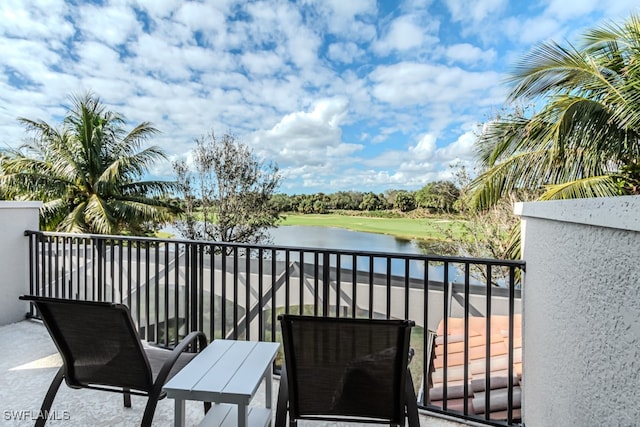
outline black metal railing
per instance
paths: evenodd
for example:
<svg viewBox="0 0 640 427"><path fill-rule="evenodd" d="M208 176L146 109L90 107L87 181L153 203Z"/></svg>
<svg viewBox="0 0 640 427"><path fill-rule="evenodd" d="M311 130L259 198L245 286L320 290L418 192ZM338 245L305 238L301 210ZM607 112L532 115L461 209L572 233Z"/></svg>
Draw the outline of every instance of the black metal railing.
<svg viewBox="0 0 640 427"><path fill-rule="evenodd" d="M276 319L280 312L321 316L412 319L418 326L413 330L411 346L416 352L411 365L421 408L495 425L517 425L519 421L519 382L521 378L520 321L522 276L524 262L437 256L276 246L267 246L118 236L88 235L26 231L29 240L30 294L75 299L118 302L128 305L142 338L169 347L191 331L200 329L211 339L219 338L276 341L280 339Z"/></svg>

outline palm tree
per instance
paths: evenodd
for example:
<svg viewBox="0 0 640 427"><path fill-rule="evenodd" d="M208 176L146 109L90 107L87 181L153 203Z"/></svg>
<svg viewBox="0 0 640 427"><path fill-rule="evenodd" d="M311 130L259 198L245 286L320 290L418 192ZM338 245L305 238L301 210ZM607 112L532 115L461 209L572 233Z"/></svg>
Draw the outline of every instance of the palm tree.
<svg viewBox="0 0 640 427"><path fill-rule="evenodd" d="M7 150L0 155L0 193L5 192L23 200L40 200L45 203L41 211L41 224L44 229L71 232L110 234L128 233L141 234L151 225L169 220L172 215L171 206L159 198L173 188L172 182L140 180L155 161L166 158L157 146L141 149L142 143L159 131L146 122L141 123L128 133L124 130L125 118L108 110L95 95L89 93L80 97L72 97L72 107L65 117L60 128L55 128L43 121L36 121L24 118L19 119L34 136L32 142L16 150Z"/></svg>
<svg viewBox="0 0 640 427"><path fill-rule="evenodd" d="M640 193L640 17L633 15L620 25L612 23L585 32L580 48L552 43L540 44L518 62L509 80L512 85L509 101L519 106L530 103L540 109L531 113L526 109L518 109L485 125L478 142L479 163L484 171L472 183L473 196L472 203L481 209L492 206L505 196L520 190L538 191L541 200L613 196Z"/></svg>

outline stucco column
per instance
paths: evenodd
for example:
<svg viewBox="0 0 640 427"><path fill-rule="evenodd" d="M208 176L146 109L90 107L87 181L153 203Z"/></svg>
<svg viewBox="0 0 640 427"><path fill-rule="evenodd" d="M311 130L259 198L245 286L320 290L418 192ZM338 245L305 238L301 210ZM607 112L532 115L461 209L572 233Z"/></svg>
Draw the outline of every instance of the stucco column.
<svg viewBox="0 0 640 427"><path fill-rule="evenodd" d="M523 257L526 262L526 277L523 292L523 420L527 427L637 425L640 415L638 388L640 384L640 196L525 203L516 206L516 213L522 217Z"/></svg>
<svg viewBox="0 0 640 427"><path fill-rule="evenodd" d="M39 202L22 202L0 201L0 326L22 320L23 320L28 309L27 303L18 300L19 296L27 293L29 284L28 257L28 239L24 235L24 230L39 230L39 209L43 203Z"/></svg>

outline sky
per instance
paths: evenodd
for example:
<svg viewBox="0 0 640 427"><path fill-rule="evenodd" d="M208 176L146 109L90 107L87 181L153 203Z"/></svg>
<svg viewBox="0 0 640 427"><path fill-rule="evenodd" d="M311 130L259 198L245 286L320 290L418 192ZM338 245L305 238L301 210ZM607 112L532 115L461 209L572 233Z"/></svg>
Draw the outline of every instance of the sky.
<svg viewBox="0 0 640 427"><path fill-rule="evenodd" d="M257 158L277 164L283 177L279 191L290 194L348 191L416 190L433 181L452 178L451 164L462 164L474 171L474 142L481 126L504 109L509 87L504 81L515 62L539 42L577 43L584 29L623 19L640 10L637 0L537 0L527 1L487 0L348 0L252 1L106 0L102 1L4 0L0 1L0 148L17 148L27 136L18 116L59 125L70 103L69 96L93 92L112 110L125 115L130 128L146 120L162 131L148 142L162 148L170 160L154 165L150 175L160 179L174 179L170 161L187 158L195 139L207 134L231 134L252 148Z"/></svg>

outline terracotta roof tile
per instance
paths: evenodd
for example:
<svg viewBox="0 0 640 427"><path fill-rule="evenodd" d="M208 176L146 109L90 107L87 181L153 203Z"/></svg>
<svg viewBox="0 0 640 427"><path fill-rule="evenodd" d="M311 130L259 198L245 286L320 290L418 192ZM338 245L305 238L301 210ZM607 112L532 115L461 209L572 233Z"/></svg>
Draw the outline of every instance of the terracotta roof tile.
<svg viewBox="0 0 640 427"><path fill-rule="evenodd" d="M468 317L468 333L465 337L465 318L447 318L447 410L464 411L464 386L465 338L468 342L468 388L467 409L470 414L483 415L485 410L486 389L487 323L485 317ZM490 397L490 419L506 419L509 353L509 316L494 315L490 317L489 343ZM438 326L435 344L433 365L434 369L431 376L430 404L443 407L445 334L443 319ZM514 419L520 418L520 381L522 373L522 353L521 344L522 340L521 315L514 315L513 342L514 347L513 356L513 399Z"/></svg>

